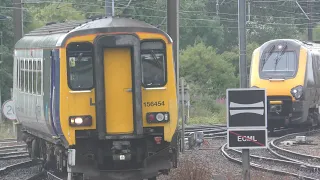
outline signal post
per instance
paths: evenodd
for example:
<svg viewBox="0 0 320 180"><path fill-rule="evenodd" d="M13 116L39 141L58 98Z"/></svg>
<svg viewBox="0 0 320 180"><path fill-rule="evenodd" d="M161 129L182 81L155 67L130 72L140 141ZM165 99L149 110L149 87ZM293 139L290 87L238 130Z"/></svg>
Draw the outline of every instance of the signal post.
<svg viewBox="0 0 320 180"><path fill-rule="evenodd" d="M267 102L266 93L265 89L257 88L241 88L237 89L227 89L226 95L227 95L226 101L227 107L227 126L228 128L227 133L228 149L242 149L243 178L245 180L250 180L250 164L249 149L254 149L267 148Z"/></svg>

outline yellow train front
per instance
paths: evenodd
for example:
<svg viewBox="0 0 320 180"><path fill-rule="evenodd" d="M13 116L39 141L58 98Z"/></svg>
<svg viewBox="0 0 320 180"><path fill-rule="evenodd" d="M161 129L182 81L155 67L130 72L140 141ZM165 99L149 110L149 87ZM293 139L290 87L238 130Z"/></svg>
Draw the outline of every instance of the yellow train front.
<svg viewBox="0 0 320 180"><path fill-rule="evenodd" d="M268 127L270 130L281 127L294 127L304 125L317 125L319 121L319 106L320 80L320 65L319 44L303 42L298 40L290 39L277 39L273 40L270 40L259 47L253 52L251 65L250 78L250 87L265 88L267 93L268 107Z"/></svg>
<svg viewBox="0 0 320 180"><path fill-rule="evenodd" d="M177 105L176 83L171 39L165 32L146 23L131 19L121 18L103 18L83 22L53 23L29 33L16 44L15 55L15 69L19 71L16 75L14 97L18 111L17 115L24 128L25 140L29 146L29 150L32 157L40 158L46 161L46 167L55 167L62 172L68 172L68 179L82 179L82 178L115 180L126 179L130 180L155 179L159 173L167 173L172 168L176 167L178 155ZM33 118L28 118L26 111L21 111L21 106L28 107L20 103L26 94L19 91L20 66L19 59L26 59L26 57L40 63L39 68L43 74L39 81L43 91L38 96L34 96L35 100L30 95L31 102L38 102L35 110L40 114Z"/></svg>

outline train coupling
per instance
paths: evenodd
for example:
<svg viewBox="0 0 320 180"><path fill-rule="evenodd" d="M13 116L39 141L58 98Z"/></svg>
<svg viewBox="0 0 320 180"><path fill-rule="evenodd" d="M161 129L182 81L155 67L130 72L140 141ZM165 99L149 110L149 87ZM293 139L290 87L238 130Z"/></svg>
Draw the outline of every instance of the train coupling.
<svg viewBox="0 0 320 180"><path fill-rule="evenodd" d="M271 105L270 110L270 112L274 112L278 114L281 112L282 112L282 105Z"/></svg>
<svg viewBox="0 0 320 180"><path fill-rule="evenodd" d="M130 161L131 159L131 154L113 154L113 160L116 161Z"/></svg>
<svg viewBox="0 0 320 180"><path fill-rule="evenodd" d="M130 151L131 146L130 141L113 141L112 154L114 162L115 161L130 161L131 159L131 149Z"/></svg>

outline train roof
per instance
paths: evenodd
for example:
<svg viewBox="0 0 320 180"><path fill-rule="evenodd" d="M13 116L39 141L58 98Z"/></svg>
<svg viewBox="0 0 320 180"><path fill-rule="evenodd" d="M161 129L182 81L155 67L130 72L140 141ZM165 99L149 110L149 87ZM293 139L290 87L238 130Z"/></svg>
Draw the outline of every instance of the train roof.
<svg viewBox="0 0 320 180"><path fill-rule="evenodd" d="M116 17L109 17L107 18L103 18L91 20L85 20L71 21L60 23L50 23L40 28L34 30L28 33L15 44L15 49L28 48L52 48L63 47L68 39L75 36L98 33L119 32L127 32L131 33L138 32L145 32L158 33L163 35L167 38L170 43L172 40L167 33L156 27L141 21L133 19Z"/></svg>
<svg viewBox="0 0 320 180"><path fill-rule="evenodd" d="M302 41L297 39L272 39L274 40L270 40L261 45L260 47L265 46L270 43L272 43L278 41L285 41L297 44L306 48L310 50L320 50L320 44L317 42Z"/></svg>

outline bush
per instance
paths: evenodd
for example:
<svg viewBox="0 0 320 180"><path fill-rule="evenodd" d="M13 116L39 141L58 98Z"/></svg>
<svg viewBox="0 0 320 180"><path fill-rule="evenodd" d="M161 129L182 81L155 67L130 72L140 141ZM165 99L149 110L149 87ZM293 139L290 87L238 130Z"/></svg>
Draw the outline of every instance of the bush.
<svg viewBox="0 0 320 180"><path fill-rule="evenodd" d="M222 124L226 124L226 119L221 117L219 114L214 114L213 116L209 117L198 117L190 118L187 122L188 125L197 124L207 125Z"/></svg>
<svg viewBox="0 0 320 180"><path fill-rule="evenodd" d="M203 101L198 101L193 104L190 109L190 117L187 121L187 124L210 124L208 125L217 124L226 124L226 109L225 104L214 103L213 104L211 99L211 104Z"/></svg>
<svg viewBox="0 0 320 180"><path fill-rule="evenodd" d="M198 157L195 155L187 157L183 158L180 158L180 160L178 166L179 168L176 169L170 173L170 180L212 180L212 175L210 167L208 167L206 162L204 162L204 160L199 157Z"/></svg>

